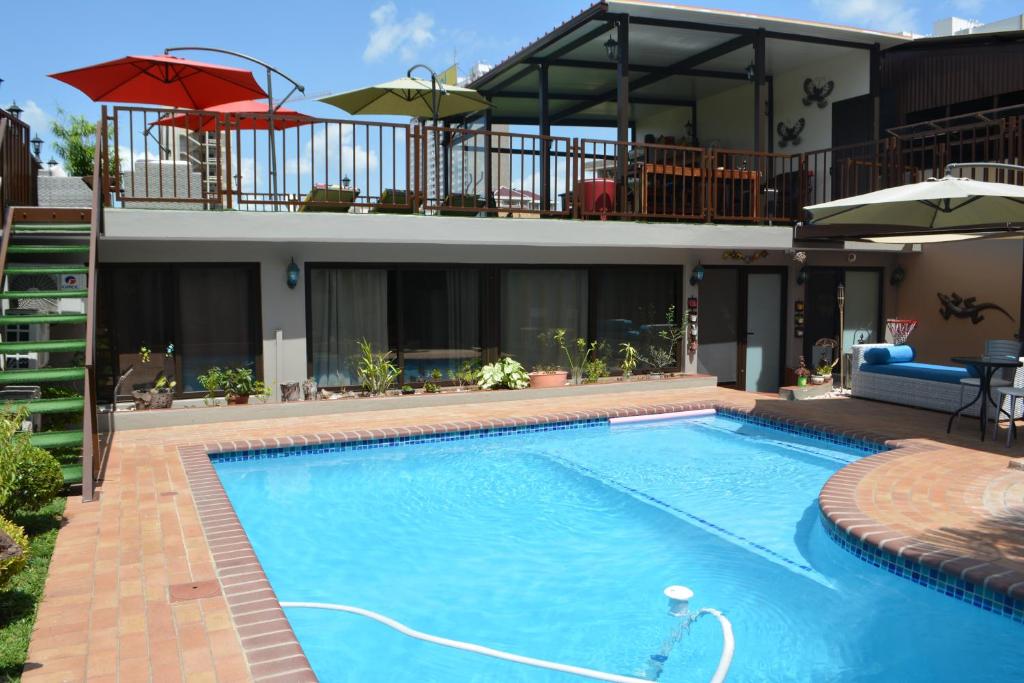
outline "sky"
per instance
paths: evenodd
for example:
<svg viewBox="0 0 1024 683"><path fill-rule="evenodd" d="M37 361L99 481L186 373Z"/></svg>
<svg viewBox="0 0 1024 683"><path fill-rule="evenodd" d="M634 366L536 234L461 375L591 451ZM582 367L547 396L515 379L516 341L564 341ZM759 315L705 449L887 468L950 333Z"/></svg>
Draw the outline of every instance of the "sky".
<svg viewBox="0 0 1024 683"><path fill-rule="evenodd" d="M73 89L45 75L131 54L159 54L167 47L186 45L216 46L250 54L272 64L305 85L308 97L352 89L401 76L412 64L425 63L439 71L455 62L466 68L477 62L498 62L588 6L588 0L517 0L513 3L482 0L340 0L309 0L293 4L284 0L247 0L243 3L179 0L168 5L124 0L48 0L45 11L31 1L4 1L4 20L6 29L0 48L0 106L7 107L13 99L25 110L23 117L46 142L49 122L59 109L98 117L98 105ZM722 0L701 6L839 23L857 27L928 34L934 20L954 15L992 22L1024 11L1020 3L1009 0L776 0L772 3L743 0ZM297 103L296 108L313 115L338 117L339 110L310 100ZM197 59L241 66L245 65L220 56L181 53ZM42 159L52 156L44 141Z"/></svg>

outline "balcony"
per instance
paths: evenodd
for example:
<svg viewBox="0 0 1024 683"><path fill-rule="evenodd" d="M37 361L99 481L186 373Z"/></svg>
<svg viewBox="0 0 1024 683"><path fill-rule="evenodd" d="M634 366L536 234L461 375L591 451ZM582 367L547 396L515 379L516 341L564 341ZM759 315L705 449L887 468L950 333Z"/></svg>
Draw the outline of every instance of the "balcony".
<svg viewBox="0 0 1024 683"><path fill-rule="evenodd" d="M333 119L291 120L286 116L275 116L273 133L266 114L213 119L199 132L164 124L199 112L116 106L103 114L107 144L109 203L127 208L350 213L399 213L447 216L538 217L637 221L769 225L790 225L802 219L804 206L942 175L946 163L978 161L1020 162L1024 143L1024 113L1015 110L982 113L966 122L951 122L892 132L879 141L799 153L777 153L681 146L668 141L625 142L458 128ZM1024 182L1024 177L1000 177L1008 182Z"/></svg>

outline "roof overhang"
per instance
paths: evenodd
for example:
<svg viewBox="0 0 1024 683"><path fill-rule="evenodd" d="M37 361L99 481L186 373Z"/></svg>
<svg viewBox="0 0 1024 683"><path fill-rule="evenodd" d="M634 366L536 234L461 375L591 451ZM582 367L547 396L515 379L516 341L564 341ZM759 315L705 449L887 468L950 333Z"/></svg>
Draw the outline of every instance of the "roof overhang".
<svg viewBox="0 0 1024 683"><path fill-rule="evenodd" d="M616 64L608 59L604 44L614 32L616 23L629 18L630 105L639 106L688 106L701 97L734 87L737 81L748 81L747 66L752 62L754 38L765 39L766 77L840 55L845 50L884 49L910 40L909 36L803 21L661 3L622 0L596 3L517 52L470 84L494 102L493 121L512 123L536 123L539 113L540 67L547 69L549 108L552 124L585 125L615 121Z"/></svg>

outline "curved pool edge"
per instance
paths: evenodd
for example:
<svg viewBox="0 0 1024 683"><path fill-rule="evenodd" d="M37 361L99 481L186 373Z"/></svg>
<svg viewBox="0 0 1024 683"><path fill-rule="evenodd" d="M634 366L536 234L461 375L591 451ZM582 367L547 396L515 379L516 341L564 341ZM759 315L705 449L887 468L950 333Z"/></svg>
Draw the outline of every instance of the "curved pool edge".
<svg viewBox="0 0 1024 683"><path fill-rule="evenodd" d="M862 505L859 496L868 490L873 499L879 467L907 464L899 461L918 456L936 456L938 449L926 443L889 441L890 450L865 457L842 468L827 481L818 498L821 522L829 538L846 551L873 566L981 609L1005 616L1018 623L1024 623L1024 571L995 563L990 559L963 553L957 548L926 539L908 528L898 528L880 520ZM890 494L911 500L910 490Z"/></svg>

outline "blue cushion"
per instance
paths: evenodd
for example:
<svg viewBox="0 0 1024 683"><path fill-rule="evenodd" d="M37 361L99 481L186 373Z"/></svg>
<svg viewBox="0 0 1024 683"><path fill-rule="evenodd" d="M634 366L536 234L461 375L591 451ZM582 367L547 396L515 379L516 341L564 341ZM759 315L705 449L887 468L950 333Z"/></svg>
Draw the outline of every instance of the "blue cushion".
<svg viewBox="0 0 1024 683"><path fill-rule="evenodd" d="M914 360L915 354L914 349L907 345L898 345L900 346L878 347L871 348L865 351L864 356L864 361L869 364L885 364L911 362Z"/></svg>
<svg viewBox="0 0 1024 683"><path fill-rule="evenodd" d="M909 362L901 363L875 364L863 363L859 370L865 372L955 384L959 384L960 380L970 376L966 368L955 366L948 366Z"/></svg>

